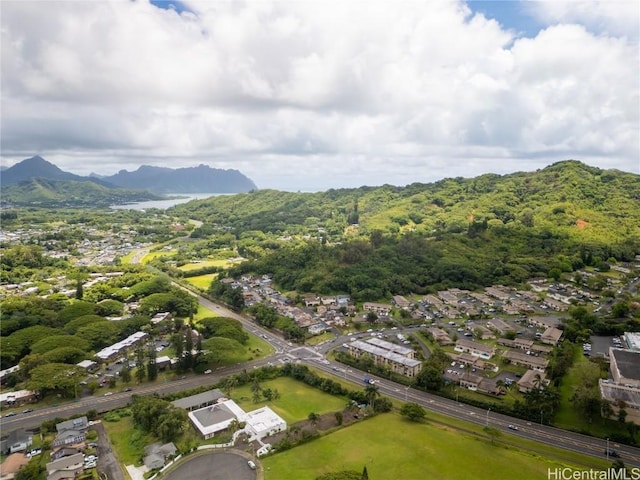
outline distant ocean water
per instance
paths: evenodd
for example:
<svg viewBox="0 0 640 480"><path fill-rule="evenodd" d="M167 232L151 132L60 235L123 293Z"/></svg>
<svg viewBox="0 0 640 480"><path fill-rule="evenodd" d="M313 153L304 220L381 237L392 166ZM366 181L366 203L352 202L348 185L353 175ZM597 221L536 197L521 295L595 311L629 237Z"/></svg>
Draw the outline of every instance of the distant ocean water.
<svg viewBox="0 0 640 480"><path fill-rule="evenodd" d="M194 200L203 199L215 196L226 195L228 194L212 193L174 193L169 195L179 196L182 198L175 198L164 200L159 200L138 202L120 205L113 205L109 208L124 210L122 209L145 210L154 208L159 209L167 209L175 205L185 203Z"/></svg>

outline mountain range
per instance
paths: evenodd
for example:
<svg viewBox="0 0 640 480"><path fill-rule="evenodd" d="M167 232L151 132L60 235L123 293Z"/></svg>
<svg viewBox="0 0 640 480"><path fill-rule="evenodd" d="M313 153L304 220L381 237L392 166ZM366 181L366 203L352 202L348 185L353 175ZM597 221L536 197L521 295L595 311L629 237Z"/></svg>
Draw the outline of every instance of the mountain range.
<svg viewBox="0 0 640 480"><path fill-rule="evenodd" d="M1 178L3 187L8 186L35 179L43 179L49 181L63 181L90 182L108 188L118 188L142 190L148 190L157 194L168 193L239 193L253 190L257 188L254 182L237 170L212 168L205 165L176 169L160 167L144 166L139 167L136 171L130 172L123 170L111 176L98 176L94 174L86 177L63 171L55 165L39 156L34 156L1 171Z"/></svg>

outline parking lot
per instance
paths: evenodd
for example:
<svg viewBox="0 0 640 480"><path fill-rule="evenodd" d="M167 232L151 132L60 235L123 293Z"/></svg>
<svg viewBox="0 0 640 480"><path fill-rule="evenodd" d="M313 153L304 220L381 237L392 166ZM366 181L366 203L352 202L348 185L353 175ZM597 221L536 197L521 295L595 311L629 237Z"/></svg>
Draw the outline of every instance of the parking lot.
<svg viewBox="0 0 640 480"><path fill-rule="evenodd" d="M227 452L214 452L196 456L182 464L166 476L166 480L191 480L195 479L204 480L255 480L257 477L257 471L249 467L247 458L239 454Z"/></svg>

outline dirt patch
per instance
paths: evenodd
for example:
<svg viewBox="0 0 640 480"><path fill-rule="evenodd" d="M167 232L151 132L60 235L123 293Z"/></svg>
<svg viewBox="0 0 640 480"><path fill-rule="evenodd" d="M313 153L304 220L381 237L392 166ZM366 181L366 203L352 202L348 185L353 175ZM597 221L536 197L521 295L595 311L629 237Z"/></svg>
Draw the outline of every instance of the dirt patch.
<svg viewBox="0 0 640 480"><path fill-rule="evenodd" d="M579 219L576 222L576 227L577 225L578 229L583 229L590 224L589 223L583 220Z"/></svg>
<svg viewBox="0 0 640 480"><path fill-rule="evenodd" d="M23 453L15 453L8 456L2 464L0 464L0 474L5 475L17 472L19 468L27 464L30 459L26 457Z"/></svg>

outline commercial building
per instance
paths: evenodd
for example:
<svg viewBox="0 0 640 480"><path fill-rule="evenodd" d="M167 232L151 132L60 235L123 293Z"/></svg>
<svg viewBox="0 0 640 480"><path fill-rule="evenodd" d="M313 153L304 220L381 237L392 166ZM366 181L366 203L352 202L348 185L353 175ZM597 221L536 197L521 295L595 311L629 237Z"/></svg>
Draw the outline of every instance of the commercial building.
<svg viewBox="0 0 640 480"><path fill-rule="evenodd" d="M610 367L611 374L615 383L629 386L640 387L640 352L610 347L609 349Z"/></svg>
<svg viewBox="0 0 640 480"><path fill-rule="evenodd" d="M246 413L232 400L226 400L197 410L189 411L188 416L194 426L205 440L211 438L217 434L228 429L235 421L245 423L244 430L252 440L263 438L287 429L287 422L266 406L251 412Z"/></svg>
<svg viewBox="0 0 640 480"><path fill-rule="evenodd" d="M393 372L410 377L416 376L422 370L422 363L414 358L415 352L411 349L375 338L371 338L366 341L357 340L344 345L350 355L356 358L360 358L364 355L369 355L375 365L390 368Z"/></svg>

